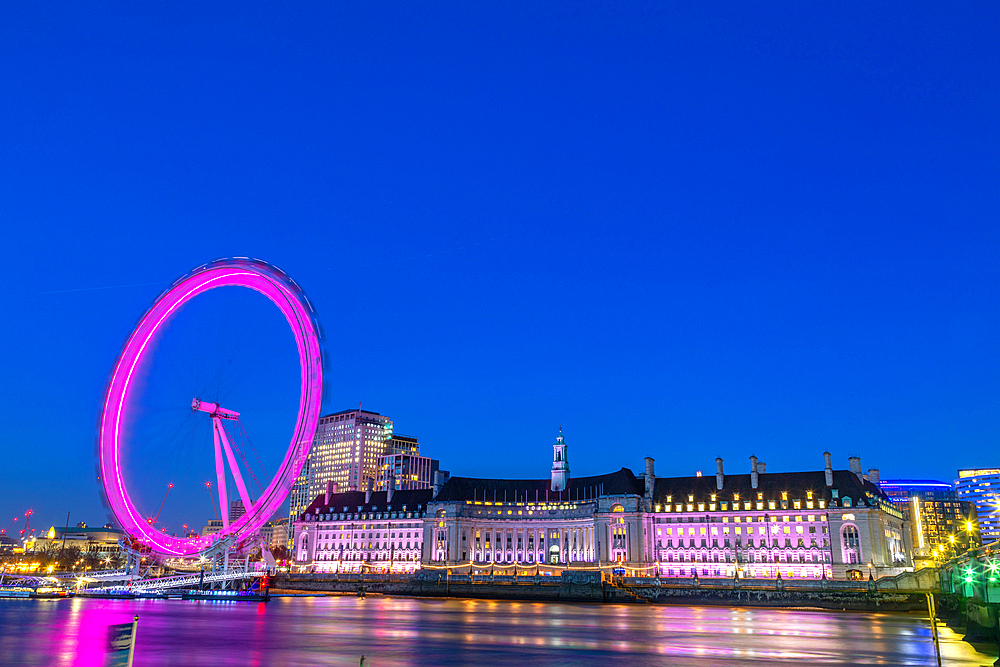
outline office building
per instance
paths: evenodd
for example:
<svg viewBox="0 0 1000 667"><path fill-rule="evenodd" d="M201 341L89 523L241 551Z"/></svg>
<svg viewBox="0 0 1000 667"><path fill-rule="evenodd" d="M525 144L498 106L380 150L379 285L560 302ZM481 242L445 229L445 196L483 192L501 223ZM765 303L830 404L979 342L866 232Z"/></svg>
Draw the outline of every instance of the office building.
<svg viewBox="0 0 1000 667"><path fill-rule="evenodd" d="M434 472L439 469L439 461L426 457L402 453L384 455L380 460L375 485L375 491L386 491L391 480L395 485L396 490L430 489L433 483Z"/></svg>
<svg viewBox="0 0 1000 667"><path fill-rule="evenodd" d="M261 540L267 546L273 548L280 546L287 546L288 540L288 526L289 522L287 518L280 518L271 520L265 523L260 532Z"/></svg>
<svg viewBox="0 0 1000 667"><path fill-rule="evenodd" d="M951 484L935 480L880 480L879 486L896 504L910 527L915 567L934 566L934 561L944 559L981 544L979 528L974 503L960 500L957 492Z"/></svg>
<svg viewBox="0 0 1000 667"><path fill-rule="evenodd" d="M958 477L954 482L959 499L975 503L981 537L984 544L997 541L1000 537L1000 469L964 469L958 471Z"/></svg>
<svg viewBox="0 0 1000 667"><path fill-rule="evenodd" d="M241 517L246 514L246 510L242 501L243 500L234 500L229 502L229 514L228 521L230 525L236 522Z"/></svg>
<svg viewBox="0 0 1000 667"><path fill-rule="evenodd" d="M341 492L362 490L366 488L366 479L376 480L380 458L386 454L387 442L393 438L392 421L376 412L354 409L326 415L320 418L309 455L291 490L289 514L290 519L289 546L295 541L294 519L302 514L316 496L324 492L331 481ZM402 448L409 445L401 439L398 446Z"/></svg>
<svg viewBox="0 0 1000 667"><path fill-rule="evenodd" d="M217 519L215 520L209 520L206 525L201 530L201 536L212 535L218 533L222 530L223 526L222 520Z"/></svg>
<svg viewBox="0 0 1000 667"><path fill-rule="evenodd" d="M416 437L392 433L392 423L390 422L387 432L387 436L385 454L390 455L403 454L417 456L420 454L420 445Z"/></svg>
<svg viewBox="0 0 1000 667"><path fill-rule="evenodd" d="M357 409L344 411L324 416L320 420L309 456L310 462L309 497L313 498L324 491L328 482L332 481L343 491L364 490L366 479L376 479L378 461L385 454L388 437L391 433L391 421L378 413Z"/></svg>

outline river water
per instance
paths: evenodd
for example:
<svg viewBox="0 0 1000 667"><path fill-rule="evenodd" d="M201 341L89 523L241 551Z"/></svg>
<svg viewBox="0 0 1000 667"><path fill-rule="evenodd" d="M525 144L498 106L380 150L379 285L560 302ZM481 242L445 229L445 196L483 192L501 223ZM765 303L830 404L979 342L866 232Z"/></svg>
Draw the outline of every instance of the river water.
<svg viewBox="0 0 1000 667"><path fill-rule="evenodd" d="M936 662L927 619L914 614L873 614L806 610L652 605L613 605L370 597L277 598L268 603L191 601L70 599L49 601L0 600L0 665L103 666L108 625L127 622L139 614L135 667L170 665L251 666L357 666L363 653L366 667L417 665L493 667L503 665L522 667L565 665L682 666L755 665L931 665ZM978 652L945 627L940 630L944 665L989 665L996 658Z"/></svg>

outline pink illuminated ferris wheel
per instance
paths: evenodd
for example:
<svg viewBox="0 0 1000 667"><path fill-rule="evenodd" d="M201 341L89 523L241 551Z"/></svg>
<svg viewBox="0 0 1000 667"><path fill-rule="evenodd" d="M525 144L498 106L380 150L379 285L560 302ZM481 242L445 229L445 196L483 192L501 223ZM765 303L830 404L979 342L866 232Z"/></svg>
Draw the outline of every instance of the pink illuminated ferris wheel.
<svg viewBox="0 0 1000 667"><path fill-rule="evenodd" d="M199 268L180 279L159 297L138 323L117 360L106 393L100 425L99 442L100 475L110 508L124 531L137 541L164 556L178 558L197 556L221 544L238 544L257 533L283 503L302 469L315 433L321 409L323 375L319 328L311 306L300 288L279 269L258 260L237 258L217 261ZM226 423L237 424L241 415L236 411L195 397L191 404L192 412L206 414L204 429L210 419L214 437L215 474L223 527L217 534L202 536L176 536L162 533L137 508L127 486L123 462L128 444L126 433L132 394L137 393L138 371L145 357L150 354L159 333L182 306L201 294L220 287L238 287L252 290L266 297L281 313L293 333L300 366L298 413L288 449L269 483L263 482L255 499L250 496L241 471L240 450L227 432ZM247 512L230 523L225 510L228 506L227 465L238 496Z"/></svg>

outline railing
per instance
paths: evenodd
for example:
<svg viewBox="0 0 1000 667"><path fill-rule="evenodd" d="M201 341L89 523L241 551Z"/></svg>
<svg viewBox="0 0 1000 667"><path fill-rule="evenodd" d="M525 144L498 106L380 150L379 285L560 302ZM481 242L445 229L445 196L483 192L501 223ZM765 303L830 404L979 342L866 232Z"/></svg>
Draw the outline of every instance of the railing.
<svg viewBox="0 0 1000 667"><path fill-rule="evenodd" d="M940 566L940 583L942 591L968 598L973 598L990 602L1000 601L1000 551L996 542L960 553Z"/></svg>
<svg viewBox="0 0 1000 667"><path fill-rule="evenodd" d="M240 569L227 572L222 572L173 576L150 579L142 579L128 582L126 586L109 586L87 589L104 591L111 590L119 591L125 589L134 592L149 592L173 589L183 589L192 588L204 584L239 581L238 580L257 578L259 574Z"/></svg>
<svg viewBox="0 0 1000 667"><path fill-rule="evenodd" d="M129 575L129 571L125 569L119 569L115 570L89 571L74 573L64 573L54 574L51 576L61 579L66 579L77 580L81 578L88 580L103 581L127 579Z"/></svg>

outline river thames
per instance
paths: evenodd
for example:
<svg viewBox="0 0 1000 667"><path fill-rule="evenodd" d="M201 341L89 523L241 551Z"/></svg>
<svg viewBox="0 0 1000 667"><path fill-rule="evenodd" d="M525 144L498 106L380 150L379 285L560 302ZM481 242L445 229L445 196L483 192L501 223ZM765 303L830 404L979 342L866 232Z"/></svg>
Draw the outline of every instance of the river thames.
<svg viewBox="0 0 1000 667"><path fill-rule="evenodd" d="M134 665L138 667L207 665L274 666L356 666L364 653L367 667L415 665L517 665L521 667L579 664L700 666L749 664L772 665L825 664L931 665L935 662L928 620L914 614L874 614L787 609L541 603L370 597L325 597L317 598L277 598L268 603L141 600L0 600L0 665L103 666L107 627L140 616ZM994 658L978 652L945 627L940 628L944 665L991 665Z"/></svg>

